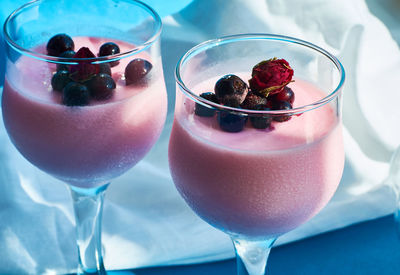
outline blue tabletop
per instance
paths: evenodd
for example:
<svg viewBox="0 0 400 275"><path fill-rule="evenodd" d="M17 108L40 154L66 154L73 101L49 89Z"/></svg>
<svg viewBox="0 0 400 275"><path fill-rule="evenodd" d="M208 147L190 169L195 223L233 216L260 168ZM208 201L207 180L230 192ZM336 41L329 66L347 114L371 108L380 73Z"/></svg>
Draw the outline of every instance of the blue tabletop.
<svg viewBox="0 0 400 275"><path fill-rule="evenodd" d="M391 275L400 274L400 242L396 233L392 215L374 220L365 222L310 238L274 248L270 255L267 271L268 275L288 274L293 275L325 275ZM236 274L236 268L234 258L230 260L194 265L161 267L157 267L118 272L111 272L110 275L154 275L158 274L169 275L204 275L221 275Z"/></svg>

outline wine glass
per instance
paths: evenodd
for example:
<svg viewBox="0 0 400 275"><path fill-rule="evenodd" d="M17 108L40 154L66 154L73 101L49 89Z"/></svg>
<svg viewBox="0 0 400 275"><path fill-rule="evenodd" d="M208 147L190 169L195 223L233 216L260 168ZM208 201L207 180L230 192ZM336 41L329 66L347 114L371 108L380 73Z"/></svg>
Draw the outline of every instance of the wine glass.
<svg viewBox="0 0 400 275"><path fill-rule="evenodd" d="M264 275L271 246L278 237L306 222L320 211L332 197L341 179L344 163L341 117L341 92L344 81L344 69L335 57L323 49L306 41L284 36L264 34L241 34L208 41L194 47L179 60L176 70L177 91L174 121L169 144L169 161L171 174L177 189L188 204L199 216L211 225L228 234L232 240L236 251L239 274ZM294 71L294 82L286 84L295 93L293 109L274 108L280 102L268 96L263 105L272 107L245 109L228 103L222 104L212 96L208 97L202 93L214 92L217 81L223 81L218 87L232 83L237 87L244 87L234 82L224 82L234 75L246 83L252 76L252 68L261 61L285 59ZM249 91L260 100L260 91ZM241 106L249 104L247 95ZM218 90L220 97L224 90Z"/></svg>
<svg viewBox="0 0 400 275"><path fill-rule="evenodd" d="M152 8L141 2L133 0L111 0L81 1L37 0L24 5L12 13L5 22L4 30L7 57L5 82L2 98L2 110L5 127L13 144L25 158L39 169L68 184L72 195L76 224L76 230L79 259L78 274L105 274L102 255L101 238L101 219L104 194L110 181L126 172L144 157L159 137L165 121L167 108L167 98L161 60L159 40L162 26L160 18Z"/></svg>

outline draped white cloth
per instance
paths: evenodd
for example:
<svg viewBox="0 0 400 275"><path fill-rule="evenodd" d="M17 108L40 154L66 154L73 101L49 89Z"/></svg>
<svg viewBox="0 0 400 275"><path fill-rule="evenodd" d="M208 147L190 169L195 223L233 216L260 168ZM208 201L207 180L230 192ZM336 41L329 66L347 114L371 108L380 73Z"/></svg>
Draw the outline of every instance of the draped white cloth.
<svg viewBox="0 0 400 275"><path fill-rule="evenodd" d="M343 178L337 193L327 207L308 223L282 237L278 244L288 242L362 221L382 216L392 212L395 203L392 191L385 183L388 173L391 154L400 143L400 91L397 82L400 76L400 18L400 2L395 0L374 1L370 0L302 0L210 0L178 1L174 7L178 12L168 17L166 11L172 12L170 1L154 0L148 1L163 15L162 53L169 98L169 112L164 131L159 141L145 159L125 175L117 179L110 185L106 198L103 220L103 241L105 252L105 264L107 269L120 269L152 265L199 262L233 257L233 249L228 237L203 222L188 208L175 189L169 173L167 158L167 148L173 113L175 85L173 71L178 58L189 48L202 41L224 35L240 33L270 33L288 35L307 40L324 48L336 55L342 62L346 71L346 77L343 114L346 162ZM1 123L0 139L0 274L39 274L53 271L64 272L73 270L77 264L77 255L74 238L74 222L70 197L65 185L39 171L20 156L10 142ZM0 15L2 19L23 1L2 0Z"/></svg>

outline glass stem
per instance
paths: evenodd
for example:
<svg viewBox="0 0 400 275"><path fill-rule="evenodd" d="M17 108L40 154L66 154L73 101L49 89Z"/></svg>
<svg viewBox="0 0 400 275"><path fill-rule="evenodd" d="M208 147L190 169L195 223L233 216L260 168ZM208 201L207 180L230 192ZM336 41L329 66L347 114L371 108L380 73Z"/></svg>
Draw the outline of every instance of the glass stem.
<svg viewBox="0 0 400 275"><path fill-rule="evenodd" d="M79 259L78 274L106 274L103 263L101 239L101 227L103 203L105 192L108 186L108 184L95 188L78 188L70 185L70 189L73 201L74 210L76 225L76 238L77 242Z"/></svg>
<svg viewBox="0 0 400 275"><path fill-rule="evenodd" d="M276 238L259 241L242 240L232 237L232 239L235 249L237 261L237 275L264 275L269 254L272 246L276 239Z"/></svg>

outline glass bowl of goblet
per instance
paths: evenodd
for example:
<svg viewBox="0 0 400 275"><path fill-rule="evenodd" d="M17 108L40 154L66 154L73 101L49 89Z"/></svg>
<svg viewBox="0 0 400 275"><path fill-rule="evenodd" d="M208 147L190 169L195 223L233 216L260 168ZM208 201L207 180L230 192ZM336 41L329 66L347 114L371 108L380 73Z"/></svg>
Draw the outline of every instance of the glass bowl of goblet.
<svg viewBox="0 0 400 275"><path fill-rule="evenodd" d="M330 200L338 186L342 175L344 163L341 116L341 93L344 80L344 69L338 60L324 49L305 41L290 37L266 34L241 34L208 41L191 48L179 61L176 70L176 101L174 121L169 146L169 161L171 173L176 187L189 206L206 222L229 235L233 241L236 250L239 274L264 275L269 250L277 238L306 222L320 211ZM243 87L254 75L253 67L257 64L262 65L278 59L286 59L295 73L292 82L284 84L293 91L295 96L290 108L282 108L276 96L263 95L265 101L256 108L246 108L249 93L259 97L263 94L249 85L245 99L235 103L224 101L223 95L234 91L233 100L241 91L235 87ZM221 98L206 97L207 93Z"/></svg>
<svg viewBox="0 0 400 275"><path fill-rule="evenodd" d="M78 274L105 274L102 256L101 239L101 216L104 193L110 181L123 174L142 159L158 139L166 119L167 101L160 50L161 19L154 10L143 2L123 0L79 1L37 0L22 6L10 15L4 24L4 35L6 42L6 73L2 101L2 110L5 127L12 142L21 154L36 167L67 184L71 191L74 204L79 262Z"/></svg>

